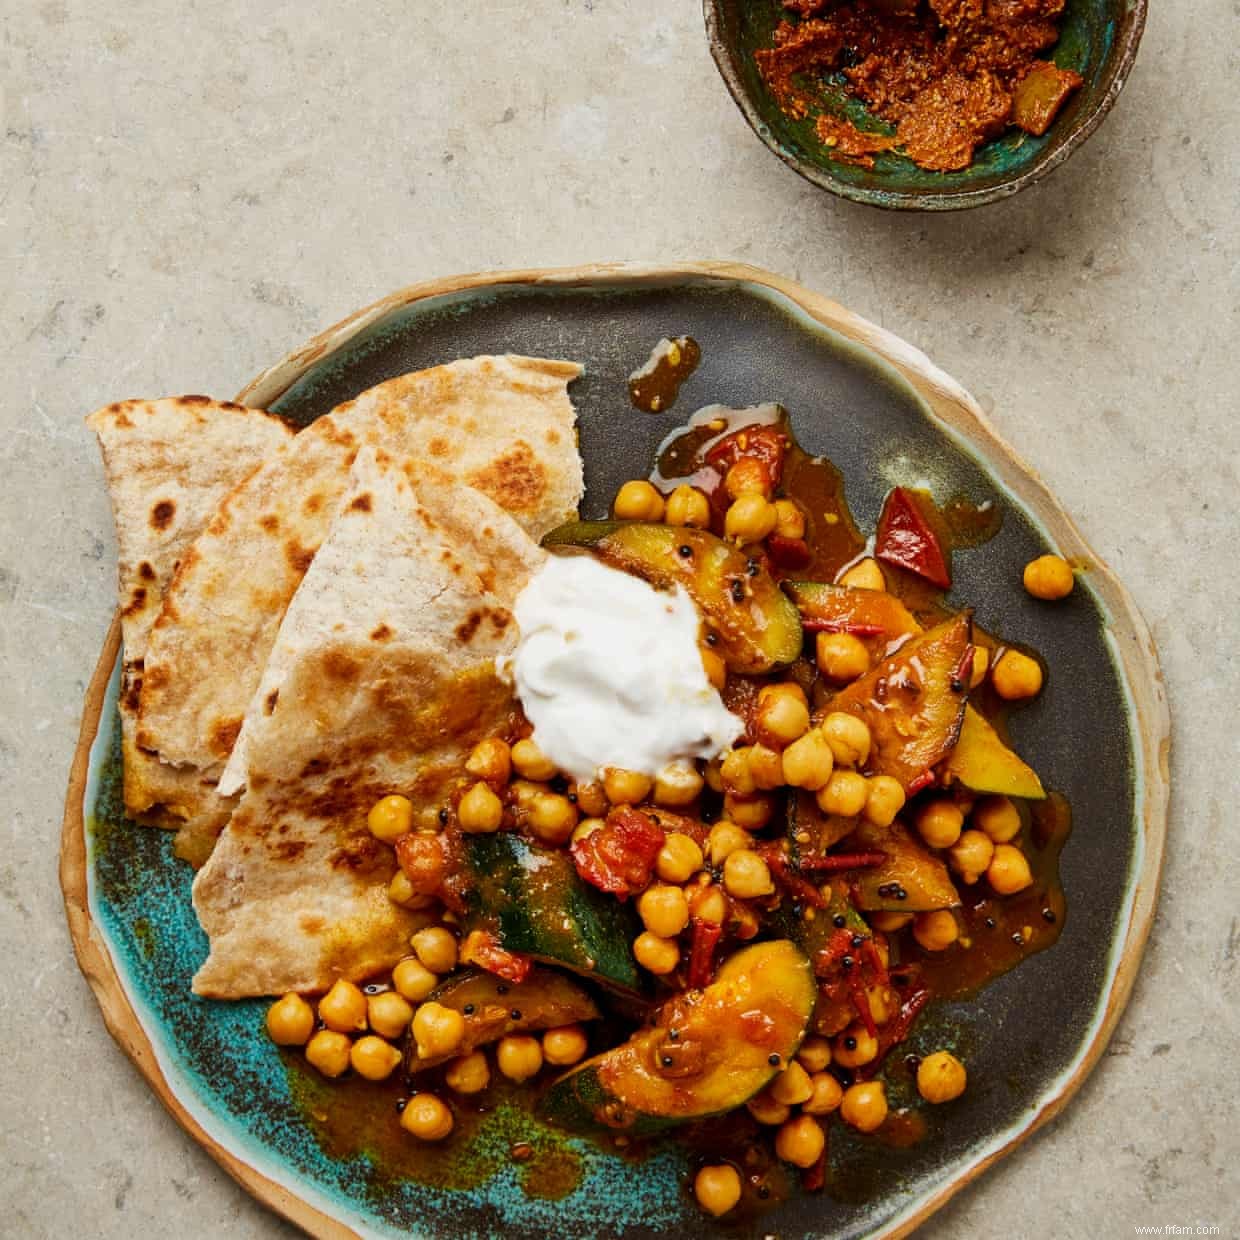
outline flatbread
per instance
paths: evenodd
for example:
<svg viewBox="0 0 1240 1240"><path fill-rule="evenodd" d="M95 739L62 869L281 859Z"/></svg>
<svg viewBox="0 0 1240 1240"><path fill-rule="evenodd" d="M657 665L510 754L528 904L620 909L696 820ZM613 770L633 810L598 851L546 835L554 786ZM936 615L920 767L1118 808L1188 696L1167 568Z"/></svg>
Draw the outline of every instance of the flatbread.
<svg viewBox="0 0 1240 1240"><path fill-rule="evenodd" d="M170 762L218 778L231 751L288 603L315 555L346 488L351 464L359 448L367 444L409 461L410 476L466 482L499 503L534 539L573 515L584 487L567 384L581 372L576 363L508 356L470 358L387 381L315 421L223 502L204 533L187 553L153 629L139 705L138 743Z"/></svg>
<svg viewBox="0 0 1240 1240"><path fill-rule="evenodd" d="M114 516L118 548L118 590L123 640L121 712L125 808L130 817L164 826L178 826L187 821L204 820L207 827L221 825L229 809L197 771L172 768L136 746L137 710L150 632L177 564L223 497L264 459L293 437L293 431L279 419L264 412L199 396L117 402L90 414L86 421L99 439Z"/></svg>
<svg viewBox="0 0 1240 1240"><path fill-rule="evenodd" d="M368 833L366 813L378 798L397 791L413 800L416 825L433 825L469 748L504 724L515 706L512 689L495 674L495 659L516 644L511 604L545 554L496 504L471 488L437 481L410 485L406 469L363 447L354 464L350 489L284 617L241 734L246 791L193 889L194 907L210 941L210 955L193 980L198 994L224 998L327 989L341 975L357 981L392 966L406 951L415 915L389 901L385 889L396 868L393 849Z"/></svg>

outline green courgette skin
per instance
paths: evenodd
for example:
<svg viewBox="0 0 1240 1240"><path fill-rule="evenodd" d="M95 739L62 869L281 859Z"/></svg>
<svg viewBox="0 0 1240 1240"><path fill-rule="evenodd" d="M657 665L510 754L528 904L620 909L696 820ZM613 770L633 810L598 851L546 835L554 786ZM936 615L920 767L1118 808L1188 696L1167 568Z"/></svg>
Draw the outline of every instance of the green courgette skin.
<svg viewBox="0 0 1240 1240"><path fill-rule="evenodd" d="M589 886L578 875L568 852L543 848L509 831L490 835L467 836L464 841L464 871L469 880L464 929L484 929L496 934L502 947L566 969L628 995L639 995L646 989L632 954L632 943L642 930L633 906Z"/></svg>

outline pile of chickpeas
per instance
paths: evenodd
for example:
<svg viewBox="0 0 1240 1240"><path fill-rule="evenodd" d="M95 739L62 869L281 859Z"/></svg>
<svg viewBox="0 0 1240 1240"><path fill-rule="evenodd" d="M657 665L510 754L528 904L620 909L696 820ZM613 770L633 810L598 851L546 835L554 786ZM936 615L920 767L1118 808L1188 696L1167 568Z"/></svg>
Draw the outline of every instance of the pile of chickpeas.
<svg viewBox="0 0 1240 1240"><path fill-rule="evenodd" d="M394 1044L409 1034L418 1057L437 1061L447 1057L442 1081L453 1094L470 1097L488 1089L492 1079L489 1055L483 1048L466 1049L467 1027L464 1013L428 998L458 965L458 939L446 925L426 925L411 936L412 953L392 969L389 989L370 986L365 991L346 979L338 979L314 1006L299 994L288 993L271 1005L266 1020L269 1037L280 1046L304 1048L305 1060L324 1077L338 1078L350 1070L369 1081L384 1081L398 1068L403 1054ZM514 1033L500 1038L494 1047L495 1065L501 1075L517 1083L531 1079L547 1064L562 1068L580 1062L588 1048L588 1037L579 1024L547 1029L540 1037ZM455 1123L451 1106L431 1091L420 1091L405 1101L399 1116L403 1130L424 1141L439 1141L449 1135Z"/></svg>

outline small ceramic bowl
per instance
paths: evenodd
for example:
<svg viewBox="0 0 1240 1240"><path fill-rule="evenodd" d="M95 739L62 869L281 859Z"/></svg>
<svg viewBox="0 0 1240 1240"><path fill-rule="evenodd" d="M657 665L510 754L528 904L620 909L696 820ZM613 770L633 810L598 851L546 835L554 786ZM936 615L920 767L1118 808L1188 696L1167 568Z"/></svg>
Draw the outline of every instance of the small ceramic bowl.
<svg viewBox="0 0 1240 1240"><path fill-rule="evenodd" d="M1066 0L1060 40L1050 55L1054 62L1083 76L1084 85L1071 97L1044 137L1036 137L1015 129L978 148L973 164L961 171L946 173L923 170L905 156L890 152L876 156L872 170L834 161L814 132L814 116L796 121L783 113L759 73L753 52L771 46L774 28L787 16L780 0L703 0L708 39L714 60L734 100L757 135L781 159L813 184L854 201L889 209L935 211L971 208L1009 196L1044 176L1080 147L1101 123L1128 77L1144 28L1148 0ZM868 113L854 100L846 101L842 89L827 82L823 86L822 100L842 105L848 118L863 124Z"/></svg>

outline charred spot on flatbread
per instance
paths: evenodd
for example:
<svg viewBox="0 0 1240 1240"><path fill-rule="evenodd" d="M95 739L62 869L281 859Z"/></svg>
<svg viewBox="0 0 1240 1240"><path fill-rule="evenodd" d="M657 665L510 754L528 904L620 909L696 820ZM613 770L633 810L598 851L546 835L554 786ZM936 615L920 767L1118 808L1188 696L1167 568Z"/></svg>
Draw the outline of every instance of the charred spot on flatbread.
<svg viewBox="0 0 1240 1240"><path fill-rule="evenodd" d="M219 759L224 759L230 754L240 732L243 720L238 718L215 721L210 730L210 737L212 750Z"/></svg>
<svg viewBox="0 0 1240 1240"><path fill-rule="evenodd" d="M349 510L359 512L370 512L372 509L372 500L369 493L362 493L353 498L349 505Z"/></svg>
<svg viewBox="0 0 1240 1240"><path fill-rule="evenodd" d="M289 539L284 546L285 556L288 563L295 572L303 574L307 571L314 558L315 550L304 547L295 539Z"/></svg>
<svg viewBox="0 0 1240 1240"><path fill-rule="evenodd" d="M518 439L511 448L490 464L470 475L466 481L488 495L507 510L514 512L526 512L534 510L541 504L549 486L547 471L527 443Z"/></svg>
<svg viewBox="0 0 1240 1240"><path fill-rule="evenodd" d="M380 623L370 634L371 640L378 642L384 642L390 640L394 635L393 630L385 623Z"/></svg>
<svg viewBox="0 0 1240 1240"><path fill-rule="evenodd" d="M149 562L144 560L139 566L138 572L140 577L144 580L149 582L156 580L156 575L155 570Z"/></svg>
<svg viewBox="0 0 1240 1240"><path fill-rule="evenodd" d="M141 610L145 604L147 595L146 589L142 587L137 587L133 591L127 604L122 610L122 615L127 616L131 615Z"/></svg>
<svg viewBox="0 0 1240 1240"><path fill-rule="evenodd" d="M163 499L156 502L151 509L150 518L150 523L156 530L165 530L175 518L176 508L175 502L169 499Z"/></svg>

